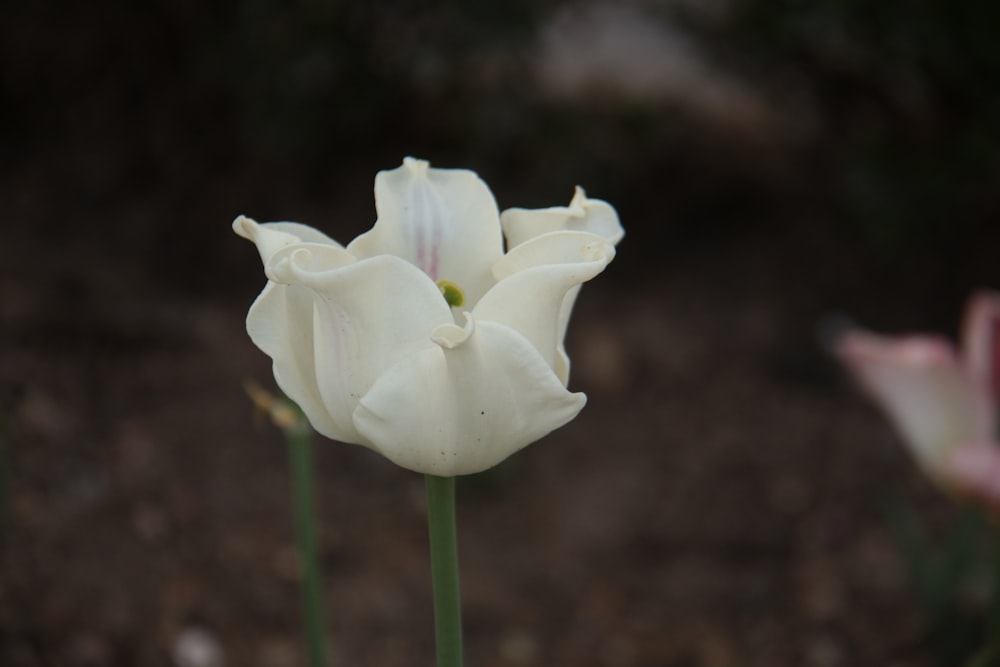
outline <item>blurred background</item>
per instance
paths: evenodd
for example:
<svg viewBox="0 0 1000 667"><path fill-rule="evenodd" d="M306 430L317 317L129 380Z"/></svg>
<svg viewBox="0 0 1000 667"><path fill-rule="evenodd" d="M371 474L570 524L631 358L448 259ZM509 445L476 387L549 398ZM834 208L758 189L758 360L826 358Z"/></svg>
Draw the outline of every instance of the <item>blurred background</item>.
<svg viewBox="0 0 1000 667"><path fill-rule="evenodd" d="M248 377L273 387L268 360L247 339L242 319L264 281L256 252L229 229L235 215L309 223L346 242L373 224L373 175L413 154L441 167L473 168L490 184L501 208L566 205L576 184L616 206L628 233L607 273L583 290L567 342L574 364L571 385L591 398L581 417L487 475L462 481L459 502L468 663L481 666L924 666L937 655L881 509L895 497L943 532L957 511L919 476L885 421L852 388L822 349L822 323L849 317L881 332L932 330L954 337L964 301L976 287L1000 288L1000 40L1000 6L989 0L669 0L466 3L454 1L33 2L13 0L0 13L0 665L290 666L303 664L287 459L280 433L255 415L241 385ZM360 448L317 442L322 547L331 665L431 665L433 642L422 479Z"/></svg>

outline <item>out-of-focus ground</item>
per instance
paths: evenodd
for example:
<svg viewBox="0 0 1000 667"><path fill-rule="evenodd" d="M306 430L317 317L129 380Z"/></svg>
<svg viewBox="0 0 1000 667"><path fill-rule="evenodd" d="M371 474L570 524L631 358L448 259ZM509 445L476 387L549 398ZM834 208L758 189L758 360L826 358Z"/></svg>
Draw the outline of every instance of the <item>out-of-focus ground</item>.
<svg viewBox="0 0 1000 667"><path fill-rule="evenodd" d="M241 385L248 377L272 387L268 361L244 335L245 310L264 283L256 252L228 229L236 214L308 222L346 241L373 223L372 178L412 154L443 167L474 167L493 188L501 207L567 204L576 182L617 206L628 234L609 270L582 291L567 342L574 365L571 386L590 395L582 416L487 475L462 480L459 513L468 665L920 667L931 664L921 637L926 626L881 512L888 497L903 496L934 525L948 527L955 510L918 475L885 422L845 381L822 348L822 324L847 314L880 331L934 330L954 336L964 299L976 286L1000 287L996 108L996 11L986 3L885 3L744 3L612 5L514 2L468 16L458 3L227 3L208 10L199 3L13 3L0 19L0 212L0 665L186 665L177 647L208 646L233 667L303 665L286 453L278 431L254 415ZM432 625L422 479L358 447L317 441L322 556L331 665L431 665Z"/></svg>

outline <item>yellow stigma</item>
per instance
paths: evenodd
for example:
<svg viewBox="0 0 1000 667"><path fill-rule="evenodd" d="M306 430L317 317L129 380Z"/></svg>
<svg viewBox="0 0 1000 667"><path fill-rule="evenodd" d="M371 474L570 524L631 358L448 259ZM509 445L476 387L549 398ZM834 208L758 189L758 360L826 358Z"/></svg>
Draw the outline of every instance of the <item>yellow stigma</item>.
<svg viewBox="0 0 1000 667"><path fill-rule="evenodd" d="M454 307L458 307L462 306L465 300L464 293L458 285L446 279L441 279L436 283L449 306Z"/></svg>

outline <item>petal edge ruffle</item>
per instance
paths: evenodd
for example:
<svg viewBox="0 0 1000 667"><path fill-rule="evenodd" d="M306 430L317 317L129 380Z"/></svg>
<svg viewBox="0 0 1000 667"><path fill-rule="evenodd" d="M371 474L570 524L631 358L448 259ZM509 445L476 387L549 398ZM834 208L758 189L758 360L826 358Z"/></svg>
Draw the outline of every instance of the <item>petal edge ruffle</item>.
<svg viewBox="0 0 1000 667"><path fill-rule="evenodd" d="M514 330L492 321L470 322L468 336L450 349L436 345L413 354L386 371L361 401L354 415L355 425L376 450L400 466L422 473L445 476L475 473L490 468L522 448L575 418L586 402L584 394L568 392L530 342Z"/></svg>
<svg viewBox="0 0 1000 667"><path fill-rule="evenodd" d="M302 317L295 324L296 329L311 327L312 358L315 366L315 385L330 419L342 430L336 438L350 443L368 444L355 428L352 415L360 399L389 367L424 348L435 347L431 339L431 332L443 323L452 322L451 311L435 285L417 268L398 258L388 255L331 267L322 260L325 253L333 260L346 252L324 246L301 244L283 249L273 256L268 267L273 280L308 292L312 297L313 309L309 321Z"/></svg>
<svg viewBox="0 0 1000 667"><path fill-rule="evenodd" d="M614 208L604 200L587 198L584 189L577 186L570 204L566 207L560 206L538 209L511 208L502 212L500 216L502 228L509 248L514 248L529 240L546 233L557 231L583 231L599 235L613 245L617 245L624 236L624 229Z"/></svg>
<svg viewBox="0 0 1000 667"><path fill-rule="evenodd" d="M531 341L564 385L568 383L569 361L564 349L564 339L572 308L580 285L602 272L616 254L613 246L601 237L585 232L564 231L544 234L510 250L493 268L499 282L482 298L473 311L475 318L498 322L515 329Z"/></svg>

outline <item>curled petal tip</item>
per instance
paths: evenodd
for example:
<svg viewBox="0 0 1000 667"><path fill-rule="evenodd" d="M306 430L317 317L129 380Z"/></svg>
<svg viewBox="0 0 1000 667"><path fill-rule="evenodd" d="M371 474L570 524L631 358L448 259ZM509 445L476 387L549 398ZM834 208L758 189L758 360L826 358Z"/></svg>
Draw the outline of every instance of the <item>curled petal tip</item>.
<svg viewBox="0 0 1000 667"><path fill-rule="evenodd" d="M232 228L237 235L249 240L254 240L256 234L256 230L259 226L253 219L241 214L235 218L232 224Z"/></svg>
<svg viewBox="0 0 1000 667"><path fill-rule="evenodd" d="M403 166L416 175L425 175L430 166L429 161L408 156L403 159Z"/></svg>
<svg viewBox="0 0 1000 667"><path fill-rule="evenodd" d="M266 263L265 272L268 278L274 282L282 284L293 284L301 281L304 274L308 274L311 255L309 250L302 248L296 248L291 250L277 253Z"/></svg>
<svg viewBox="0 0 1000 667"><path fill-rule="evenodd" d="M435 328L431 335L431 340L444 348L449 349L455 349L467 341L473 335L475 328L475 324L470 312L463 312L466 322L464 326L460 326L450 323L443 324Z"/></svg>

